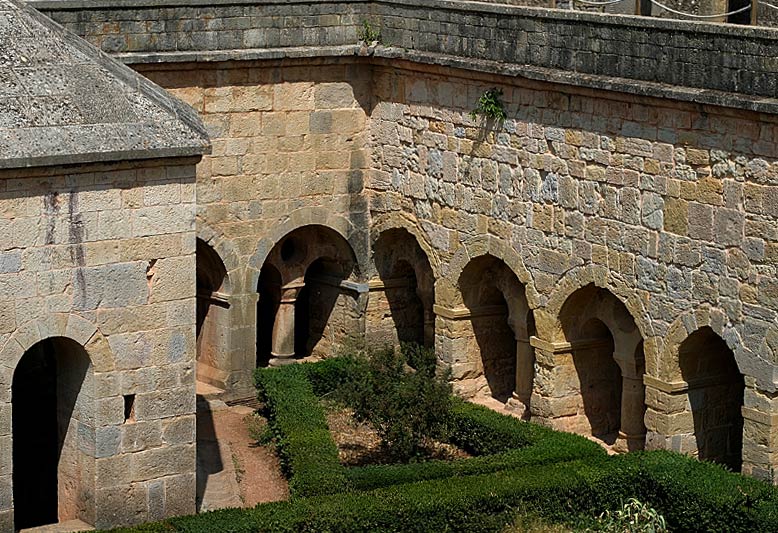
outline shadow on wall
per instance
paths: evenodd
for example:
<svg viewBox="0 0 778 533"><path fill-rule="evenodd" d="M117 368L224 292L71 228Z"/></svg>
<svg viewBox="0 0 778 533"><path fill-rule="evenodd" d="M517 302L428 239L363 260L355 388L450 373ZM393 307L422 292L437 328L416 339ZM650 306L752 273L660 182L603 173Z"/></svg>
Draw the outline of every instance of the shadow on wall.
<svg viewBox="0 0 778 533"><path fill-rule="evenodd" d="M569 423L573 431L591 435L610 445L616 444L619 451L643 449L645 444L645 388L643 384L645 369L642 338L633 318L623 303L608 290L590 284L574 292L565 302L560 313L561 339L570 344L570 359L560 354L560 366L557 370L557 393L569 396L570 400L578 402L578 412Z"/></svg>
<svg viewBox="0 0 778 533"><path fill-rule="evenodd" d="M527 330L528 307L523 286L516 276L504 262L490 255L485 255L471 260L463 270L460 276L459 283L464 305L469 311L473 340L470 344L472 351L477 352L467 355L478 362L485 380L489 395L503 403L512 398L517 388L517 368L527 369L527 364L517 365L519 354L517 338L521 337L526 338ZM520 376L519 380L523 380L528 376Z"/></svg>
<svg viewBox="0 0 778 533"><path fill-rule="evenodd" d="M197 512L202 512L206 489L210 477L224 470L224 465L221 458L221 452L214 425L213 414L208 405L207 401L203 396L198 394L197 399L196 430L196 508Z"/></svg>
<svg viewBox="0 0 778 533"><path fill-rule="evenodd" d="M679 362L683 379L689 384L688 399L694 423L693 429L699 458L726 465L735 471L740 471L742 464L743 420L741 411L744 395L744 379L738 368L734 355L724 340L708 327L704 327L691 334L681 345L679 351Z"/></svg>
<svg viewBox="0 0 778 533"><path fill-rule="evenodd" d="M369 315L371 334L383 343L392 344L399 342L408 342L430 347L434 347L434 276L428 259L413 235L403 229L391 229L382 233L374 244L374 261L381 290L371 291L369 306Z"/></svg>
<svg viewBox="0 0 778 533"><path fill-rule="evenodd" d="M340 234L325 226L311 225L296 229L280 240L270 252L260 272L258 287L259 297L257 312L257 366L263 366L278 361L304 357L329 355L333 344L357 331L358 317L356 310L358 295L350 284L356 273L357 264L354 253L349 244Z"/></svg>

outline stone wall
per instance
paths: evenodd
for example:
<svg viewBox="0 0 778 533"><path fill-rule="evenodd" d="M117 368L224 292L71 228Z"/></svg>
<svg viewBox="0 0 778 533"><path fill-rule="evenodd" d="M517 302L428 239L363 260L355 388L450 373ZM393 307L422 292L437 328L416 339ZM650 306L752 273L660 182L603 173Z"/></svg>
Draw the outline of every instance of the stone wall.
<svg viewBox="0 0 778 533"><path fill-rule="evenodd" d="M554 384L554 369L570 362L570 341L560 321L561 306L576 290L591 284L607 289L626 305L622 318L602 318L615 337L614 356L628 379L628 365L639 369L633 337L619 338L619 320L637 323L645 354L648 446L693 451L693 431L686 413L669 414L667 403L687 401L678 368L678 346L691 332L708 325L727 341L745 378L745 434L764 435L758 439L747 439L744 470L763 474L772 460L774 425L753 412L772 413L775 408L775 290L777 236L772 198L777 192L775 118L765 115L738 113L722 108L700 108L682 103L576 90L567 87L474 75L470 72L424 68L408 63L373 67L377 102L370 121L375 163L369 182L372 218L380 219L394 212L397 219L412 220L440 263L436 285L437 351L447 362L461 356L455 323L462 298L456 280L469 259L490 253L510 266L524 286L537 323L535 379L531 416L563 428L568 390ZM468 114L478 97L491 86L501 89L509 118L502 125L473 119ZM469 356L475 364L480 354L474 349ZM632 370L633 379L643 372Z"/></svg>
<svg viewBox="0 0 778 533"><path fill-rule="evenodd" d="M272 249L287 234L306 225L322 225L333 229L350 244L358 263L353 280L366 276L367 208L362 192L363 173L368 164L364 131L371 104L369 67L336 60L303 60L280 62L239 62L223 64L139 65L139 71L195 108L204 120L212 140L212 153L197 166L198 236L221 256L227 272L229 314L233 317L225 349L224 372L212 382L239 396L253 395L252 373L256 365L256 311L260 271Z"/></svg>
<svg viewBox="0 0 778 533"><path fill-rule="evenodd" d="M776 93L777 68L771 58L777 56L778 40L774 29L673 20L647 17L623 17L558 9L546 9L477 2L438 0L327 4L318 2L267 4L258 7L167 5L118 9L81 2L32 2L71 31L131 62L200 61L276 57L280 54L302 55L353 54L356 50L358 24L367 20L381 30L382 42L388 46L380 55L473 68L475 60L482 63L477 68L569 84L622 90L640 94L664 95L729 106L758 108L765 103L753 98L736 98L684 88L720 91L772 98ZM161 16L171 34L181 36L169 44L150 30L138 34L143 28L154 28ZM207 22L191 22L197 13L214 17ZM238 14L240 10L260 10L268 15ZM189 35L204 35L195 42Z"/></svg>
<svg viewBox="0 0 778 533"><path fill-rule="evenodd" d="M711 457L724 455L744 472L766 477L778 462L776 278L778 168L776 164L775 32L771 30L461 2L396 0L370 4L347 4L378 23L387 46L364 50L348 44L345 32L341 47L305 47L306 32L290 31L278 50L251 50L243 37L222 47L218 32L233 32L215 22L210 44L182 41L182 49L158 48L154 40L121 40L124 60L195 107L208 124L215 148L197 170L198 235L224 262L230 325L221 384L233 395L249 394L258 333L257 292L269 256L284 258L286 237L309 226L328 227L333 240L347 242L357 264L354 275L327 286L340 288L344 315L367 309L365 329L391 340L391 298L397 302L398 316L423 317L423 324L393 332L429 341L433 313L436 350L464 394L503 391L503 381L489 383L488 366L502 378L515 367L485 352L516 350L515 392L507 402L538 422L597 435L617 449L662 448ZM705 328L722 341L715 350L722 360L735 361L745 388L742 401L717 407L731 422L700 432L695 413L700 396L716 395L717 375L687 380L679 364L682 343ZM289 266L268 284L285 310L272 323L272 356L292 354L275 339L294 335L294 308L304 274L291 251ZM105 30L113 9L56 3L48 12L105 48L108 34L125 35L125 29ZM429 287L416 250L404 258L412 268L395 270L380 260L383 233L404 230L425 254L436 283ZM508 119L497 122L469 116L479 97L492 86L502 91ZM306 28L300 3L265 5L279 12L261 34L283 27ZM702 451L698 440L721 441L743 426L743 455ZM152 21L156 7L139 7L122 19ZM607 380L581 362L593 358L610 363ZM464 274L479 259L497 268ZM335 317L334 328L344 334L348 320ZM251 26L254 18L235 15L227 18ZM585 394L585 388L603 389L603 394Z"/></svg>
<svg viewBox="0 0 778 533"><path fill-rule="evenodd" d="M11 468L16 459L12 458L12 425L11 392L14 369L27 351L47 339L63 339L87 353L90 377L81 383L70 379L59 388L80 384L80 390L61 390L63 401L74 400L79 406L72 416L79 433L67 438L92 460L92 466L60 474L63 491L65 481L91 505L91 516L77 516L101 527L134 523L194 512L195 477L194 302L194 246L195 164L198 158L118 164L2 171L0 184L0 531L13 531ZM76 360L60 350L62 365ZM45 413L34 413L35 417L43 424ZM60 380L71 370L59 368ZM13 409L23 409L27 406L14 403Z"/></svg>
<svg viewBox="0 0 778 533"><path fill-rule="evenodd" d="M139 5L118 5L114 2L108 2L103 5L91 1L64 4L59 1L37 4L37 8L54 15L55 20L102 50L114 54L121 54L141 51L158 53L183 52L207 52L307 46L321 47L356 43L357 29L369 12L366 2L345 0L338 2L313 1L299 2L265 2L260 4L238 0L226 2L145 2Z"/></svg>

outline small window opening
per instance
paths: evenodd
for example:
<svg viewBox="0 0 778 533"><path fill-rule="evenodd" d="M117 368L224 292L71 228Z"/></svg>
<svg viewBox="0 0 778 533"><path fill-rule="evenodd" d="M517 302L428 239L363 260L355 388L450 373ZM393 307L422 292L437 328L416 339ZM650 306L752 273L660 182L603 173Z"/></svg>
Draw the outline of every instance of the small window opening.
<svg viewBox="0 0 778 533"><path fill-rule="evenodd" d="M135 394L124 395L124 423L131 423L135 421Z"/></svg>

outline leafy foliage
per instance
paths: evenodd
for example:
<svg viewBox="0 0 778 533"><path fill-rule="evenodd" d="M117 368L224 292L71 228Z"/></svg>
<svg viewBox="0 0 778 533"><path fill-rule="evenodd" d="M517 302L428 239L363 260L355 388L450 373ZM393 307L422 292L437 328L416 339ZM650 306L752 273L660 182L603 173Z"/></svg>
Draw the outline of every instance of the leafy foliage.
<svg viewBox="0 0 778 533"><path fill-rule="evenodd" d="M627 502L618 509L613 511L607 510L599 516L600 525L596 529L605 533L668 533L665 518L656 510L634 498L629 498Z"/></svg>
<svg viewBox="0 0 778 533"><path fill-rule="evenodd" d="M452 398L450 385L445 377L436 375L433 355L422 348L406 345L399 351L392 348L369 349L362 355L357 356L350 381L342 387L342 394L347 404L353 408L356 420L369 423L377 432L388 455L398 461L405 462L422 457L425 443L429 439L445 440L448 436ZM414 370L409 364L409 358L417 366Z"/></svg>
<svg viewBox="0 0 778 533"><path fill-rule="evenodd" d="M365 348L358 348L348 357L257 372L257 384L269 410L269 419L292 488L293 501L263 505L251 510L227 510L121 530L128 533L187 532L359 532L372 531L405 532L450 531L497 532L513 521L517 512L533 514L550 522L600 530L608 523L595 521L598 515L616 520L619 514L641 515L621 505L631 497L644 502L665 518L667 530L690 532L724 531L738 533L778 530L778 490L767 483L727 471L718 465L703 463L671 452L653 451L609 457L598 446L581 437L552 430L455 399L450 400L449 439L477 456L452 462L437 461L347 469L340 464L316 394L332 394L349 384L364 361ZM415 372L403 363L402 375L435 374L407 350L400 358L417 366ZM389 369L398 373L398 363L387 355Z"/></svg>
<svg viewBox="0 0 778 533"><path fill-rule="evenodd" d="M477 102L476 107L470 114L471 118L474 120L480 115L492 120L504 120L508 117L502 99L503 93L502 89L492 88L485 91L479 98Z"/></svg>
<svg viewBox="0 0 778 533"><path fill-rule="evenodd" d="M363 20L361 26L357 31L358 40L367 43L377 42L381 42L381 33L379 28L372 25L368 20Z"/></svg>
<svg viewBox="0 0 778 533"><path fill-rule="evenodd" d="M351 486L356 489L364 490L424 480L489 473L534 465L549 464L585 458L605 457L605 452L600 446L580 436L556 431L495 412L485 407L473 404L454 398L452 403L449 440L477 457L452 461L429 461L411 464L366 466L348 469L347 474Z"/></svg>

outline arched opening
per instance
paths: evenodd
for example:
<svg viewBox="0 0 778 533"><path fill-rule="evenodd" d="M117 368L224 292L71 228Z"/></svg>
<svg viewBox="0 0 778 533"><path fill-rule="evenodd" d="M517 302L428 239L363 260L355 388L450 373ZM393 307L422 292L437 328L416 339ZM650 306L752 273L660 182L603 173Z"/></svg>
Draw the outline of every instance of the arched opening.
<svg viewBox="0 0 778 533"><path fill-rule="evenodd" d="M337 332L339 325L331 322L333 311L341 294L341 284L346 278L339 262L324 258L318 258L306 270L303 287L300 292L295 303L295 353L297 357L310 357L316 350L319 356L328 356L330 347L321 344L323 340L329 346L329 341L350 333L346 331Z"/></svg>
<svg viewBox="0 0 778 533"><path fill-rule="evenodd" d="M267 366L272 356L272 336L274 320L280 304L282 280L281 275L273 265L267 264L261 269L258 287L259 296L257 307L257 367Z"/></svg>
<svg viewBox="0 0 778 533"><path fill-rule="evenodd" d="M371 289L367 312L368 329L371 339L386 344L395 344L399 342L407 342L432 347L434 343L434 276L426 256L413 235L403 229L390 229L381 234L374 246L374 261L378 277L371 282Z"/></svg>
<svg viewBox="0 0 778 533"><path fill-rule="evenodd" d="M724 340L709 327L703 327L690 335L679 347L679 364L683 379L688 385L688 401L694 424L694 433L699 459L715 462L726 465L736 471L740 470L742 463L743 419L741 411L744 395L744 379L738 368L734 355Z"/></svg>
<svg viewBox="0 0 778 533"><path fill-rule="evenodd" d="M472 337L468 347L468 356L477 363L481 391L501 402L507 402L516 391L517 379L517 339L523 329L525 336L527 325L524 321L528 315L524 288L509 267L497 258L487 255L470 260L460 276L459 286L472 330Z"/></svg>
<svg viewBox="0 0 778 533"><path fill-rule="evenodd" d="M257 335L257 365L282 364L296 358L329 356L334 345L347 336L356 334L360 316L357 308L358 286L350 279L355 275L356 261L350 245L336 232L326 227L313 225L300 228L288 234L276 244L269 254L260 272L258 288L259 293Z"/></svg>
<svg viewBox="0 0 778 533"><path fill-rule="evenodd" d="M197 361L196 372L197 380L224 390L230 369L229 360L229 303L227 291L227 271L218 254L207 244L199 238L196 241L196 286L197 292L196 323Z"/></svg>
<svg viewBox="0 0 778 533"><path fill-rule="evenodd" d="M58 337L40 341L25 352L14 372L12 387L13 481L14 515L15 529L22 529L75 520L91 524L95 522L95 496L94 492L95 464L94 388L93 371L89 357L83 347L70 339Z"/></svg>
<svg viewBox="0 0 778 533"><path fill-rule="evenodd" d="M581 335L573 352L573 361L580 386L582 409L588 423L590 434L608 444L614 444L618 436L621 419L621 402L622 384L621 371L614 358L614 343L613 338L605 324L597 319L590 319L581 329Z"/></svg>
<svg viewBox="0 0 778 533"><path fill-rule="evenodd" d="M586 435L590 435L619 451L641 450L645 444L645 388L643 384L645 369L642 338L633 318L623 303L607 289L589 285L576 291L567 299L560 313L561 339L563 342L555 355L556 397L565 398L566 411L560 414L564 421L564 428Z"/></svg>

